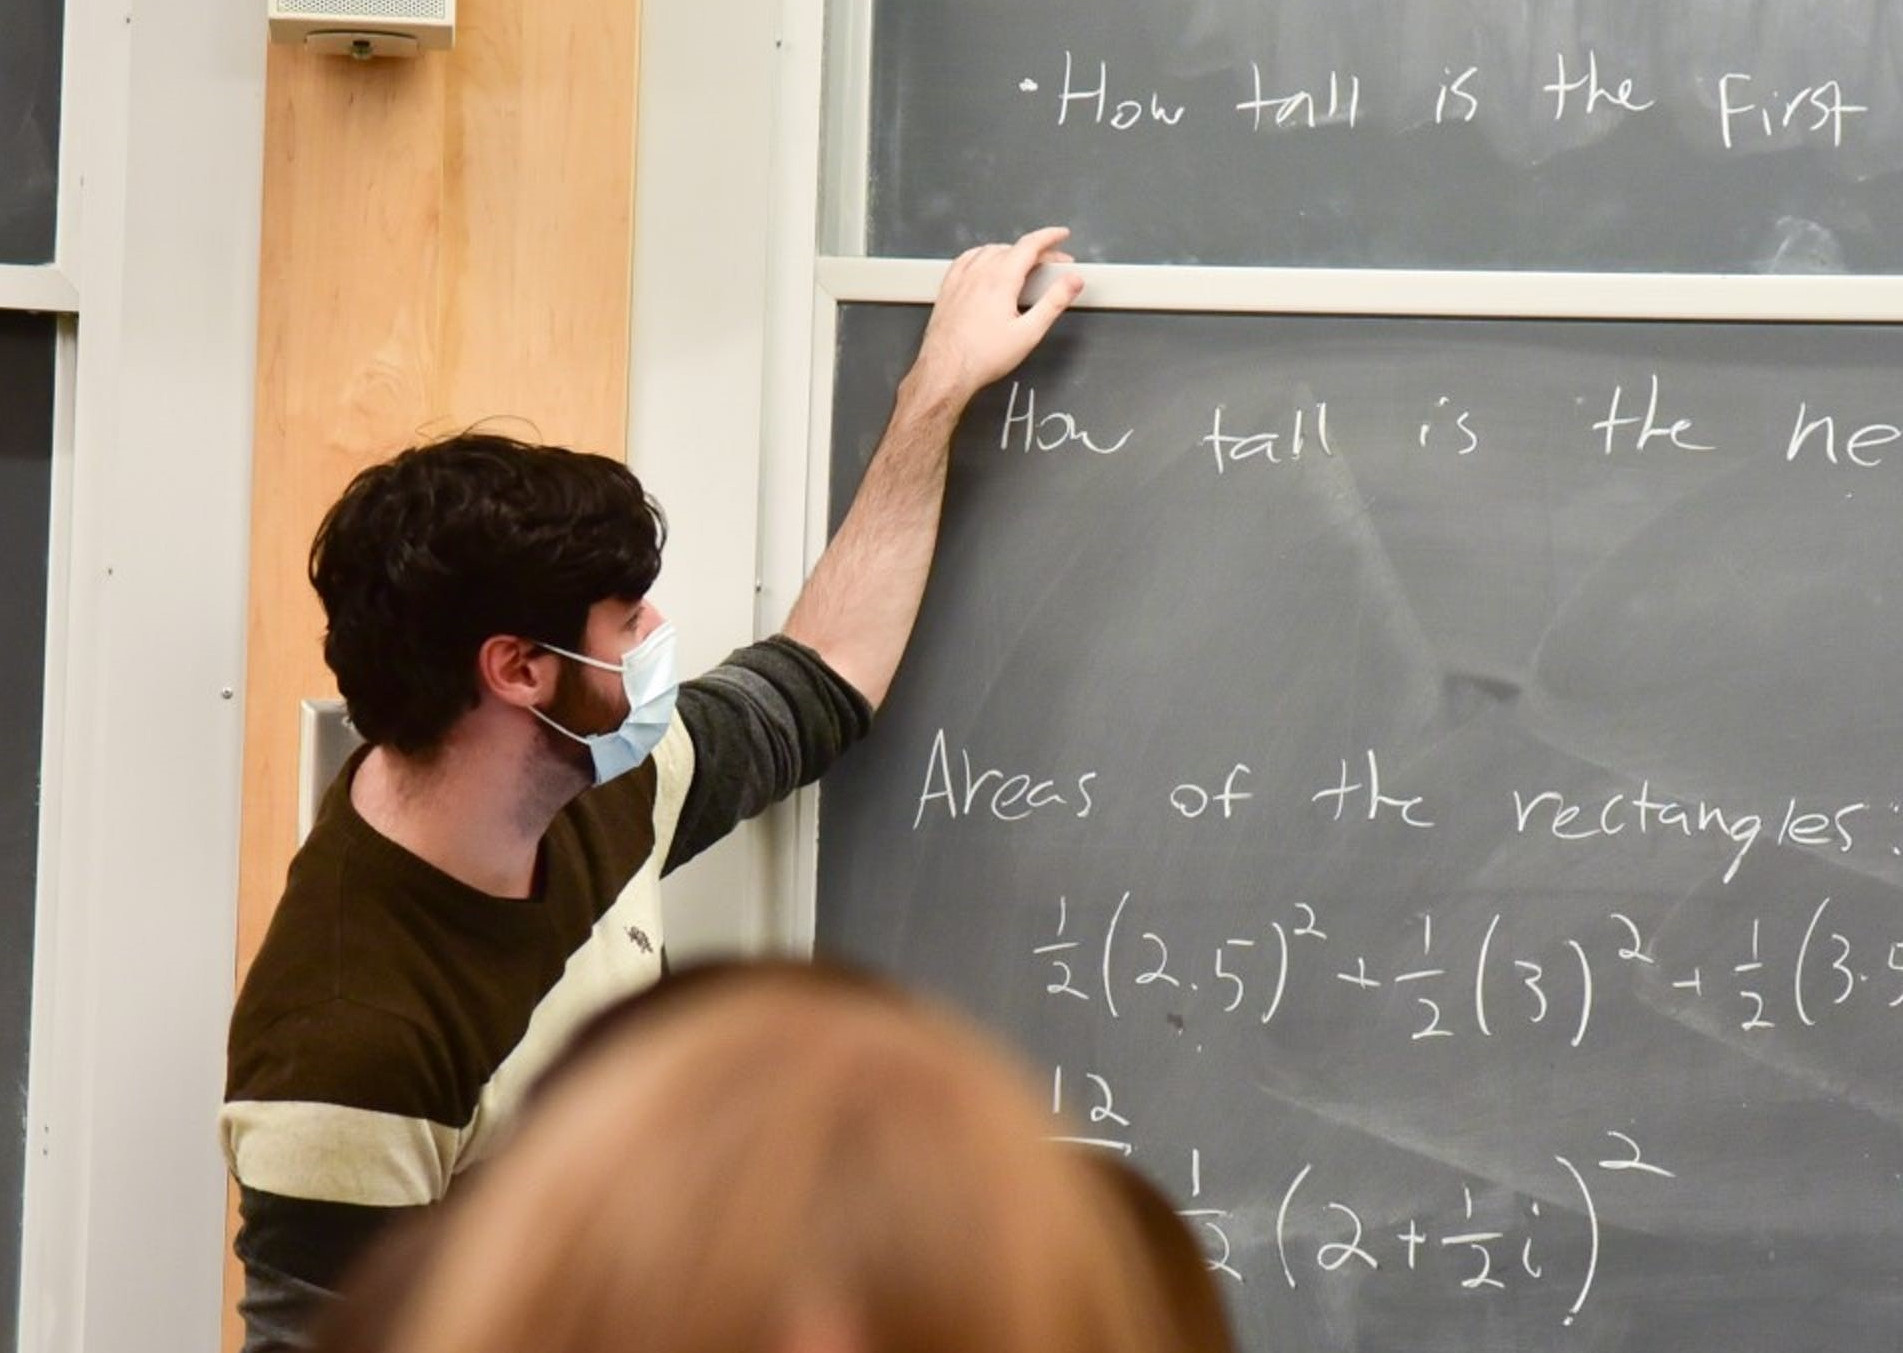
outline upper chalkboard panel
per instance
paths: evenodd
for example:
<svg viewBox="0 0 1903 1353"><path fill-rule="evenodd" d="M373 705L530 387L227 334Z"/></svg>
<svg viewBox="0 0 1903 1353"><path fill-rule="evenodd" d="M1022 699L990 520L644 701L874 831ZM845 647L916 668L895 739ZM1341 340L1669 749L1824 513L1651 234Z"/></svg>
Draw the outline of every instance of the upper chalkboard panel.
<svg viewBox="0 0 1903 1353"><path fill-rule="evenodd" d="M0 264L39 264L52 261L55 252L61 91L63 7L59 0L0 0Z"/></svg>
<svg viewBox="0 0 1903 1353"><path fill-rule="evenodd" d="M1018 374L974 404L957 437L942 539L916 633L875 732L825 780L820 806L818 940L953 998L1028 1054L1077 1133L1133 1155L1196 1222L1253 1353L1774 1353L1895 1348L1903 1320L1903 584L1903 329L1074 314ZM843 314L832 468L835 521L880 435L924 312L859 306Z"/></svg>
<svg viewBox="0 0 1903 1353"><path fill-rule="evenodd" d="M889 0L876 6L871 106L869 250L873 255L947 257L971 245L1052 221L1075 226L1078 257L1103 262L1445 269L1879 274L1903 271L1903 0L1352 0L1039 0Z"/></svg>

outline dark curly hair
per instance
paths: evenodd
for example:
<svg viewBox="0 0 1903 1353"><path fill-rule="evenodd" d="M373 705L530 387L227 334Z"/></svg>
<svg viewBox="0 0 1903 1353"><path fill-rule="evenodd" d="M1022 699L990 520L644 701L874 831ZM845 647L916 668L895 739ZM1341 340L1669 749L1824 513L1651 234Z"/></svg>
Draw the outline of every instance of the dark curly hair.
<svg viewBox="0 0 1903 1353"><path fill-rule="evenodd" d="M485 433L467 432L404 452L359 474L325 516L311 547L308 573L326 611L325 655L357 729L367 741L410 755L427 756L478 698L475 658L485 640L501 633L577 647L591 606L603 600L645 596L658 575L666 530L660 510L626 466L607 458Z"/></svg>

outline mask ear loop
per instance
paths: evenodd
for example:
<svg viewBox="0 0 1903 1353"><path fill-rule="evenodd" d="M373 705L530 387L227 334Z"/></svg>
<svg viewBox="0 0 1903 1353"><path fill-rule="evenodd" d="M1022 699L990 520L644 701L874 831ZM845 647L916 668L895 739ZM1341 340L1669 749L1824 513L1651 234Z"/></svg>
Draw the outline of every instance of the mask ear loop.
<svg viewBox="0 0 1903 1353"><path fill-rule="evenodd" d="M541 641L532 641L539 648L598 669L618 672L622 670L622 664L598 659Z"/></svg>
<svg viewBox="0 0 1903 1353"><path fill-rule="evenodd" d="M575 742L585 746L591 745L589 738L573 731L558 723L537 707L529 706L529 712L547 726Z"/></svg>
<svg viewBox="0 0 1903 1353"><path fill-rule="evenodd" d="M543 641L530 641L537 650L553 653L583 664L618 672L622 669L619 664L610 664ZM570 730L553 719L538 707L528 706L529 712L547 726L582 746L592 746L590 737Z"/></svg>

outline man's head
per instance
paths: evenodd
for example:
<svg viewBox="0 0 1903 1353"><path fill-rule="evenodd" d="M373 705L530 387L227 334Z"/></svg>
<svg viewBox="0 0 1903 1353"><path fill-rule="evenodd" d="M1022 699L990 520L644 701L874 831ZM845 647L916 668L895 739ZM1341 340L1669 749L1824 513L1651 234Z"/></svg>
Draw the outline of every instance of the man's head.
<svg viewBox="0 0 1903 1353"><path fill-rule="evenodd" d="M327 615L325 654L358 731L370 742L416 758L430 756L459 718L479 703L482 691L477 659L486 641L500 634L582 650L591 609L611 600L637 604L658 576L666 527L659 510L627 467L614 460L472 431L416 448L360 473L325 517L311 548L309 574Z"/></svg>

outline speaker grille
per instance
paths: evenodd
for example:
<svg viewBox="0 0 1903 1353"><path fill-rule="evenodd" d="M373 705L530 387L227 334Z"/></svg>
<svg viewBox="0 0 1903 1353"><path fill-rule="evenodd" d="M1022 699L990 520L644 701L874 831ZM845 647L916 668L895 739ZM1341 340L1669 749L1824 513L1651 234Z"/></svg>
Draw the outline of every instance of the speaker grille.
<svg viewBox="0 0 1903 1353"><path fill-rule="evenodd" d="M333 17L341 19L446 20L449 0L277 0L276 10L282 14Z"/></svg>

